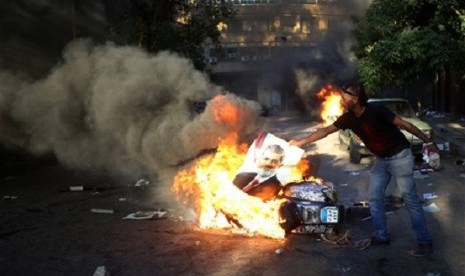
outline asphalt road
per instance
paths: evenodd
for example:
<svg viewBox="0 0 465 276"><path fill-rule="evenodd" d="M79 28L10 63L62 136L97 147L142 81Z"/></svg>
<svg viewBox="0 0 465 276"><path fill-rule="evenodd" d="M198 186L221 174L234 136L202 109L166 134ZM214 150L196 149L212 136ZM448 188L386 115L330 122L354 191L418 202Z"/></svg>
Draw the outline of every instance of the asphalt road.
<svg viewBox="0 0 465 276"><path fill-rule="evenodd" d="M425 179L417 179L418 193L422 197L424 193L435 193L437 198L425 200L425 206L435 202L440 211L425 213L435 242L435 253L427 258L414 258L407 253L415 244L407 212L404 208L391 208L388 217L393 239L391 246L381 248L373 247L359 251L348 245L338 246L322 240L317 236L299 235L293 234L282 241L261 237L250 237L217 230L203 230L198 228L189 213L173 204L174 199L168 198L164 201L154 200L153 194L159 192L156 183L135 187L135 181L117 182L111 178L71 171L53 164L37 164L3 174L0 183L0 275L91 275L101 266L112 275L430 275L465 275L465 227L463 221L465 217L465 178L461 177L461 166L455 165L456 157L445 154L442 159L442 170L428 174ZM364 159L360 165L349 164L347 153L339 149L336 136L332 135L324 140L308 147L309 158L314 166L314 174L336 184L341 203L348 207L366 198L370 159ZM352 241L371 237L371 223L367 209L351 207L343 227L350 230ZM274 133L286 138L311 131L313 124L309 122L271 118L267 127ZM162 208L168 212L162 219L142 220L122 220L125 215L138 211L156 210ZM82 186L89 189L73 192L69 191L69 186ZM94 213L93 209L111 209L113 213Z"/></svg>

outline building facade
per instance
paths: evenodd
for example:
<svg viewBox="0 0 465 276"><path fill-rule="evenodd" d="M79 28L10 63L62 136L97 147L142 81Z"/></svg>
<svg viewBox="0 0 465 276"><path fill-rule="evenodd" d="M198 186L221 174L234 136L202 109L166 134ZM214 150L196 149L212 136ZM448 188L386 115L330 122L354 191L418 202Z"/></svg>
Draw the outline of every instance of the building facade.
<svg viewBox="0 0 465 276"><path fill-rule="evenodd" d="M219 26L222 34L222 49L215 49L212 45L206 44L205 53L207 66L213 74L213 79L227 90L249 99L256 100L266 107L278 110L287 110L295 107L295 88L292 82L292 69L298 62L298 58L318 46L321 41L346 18L347 14L337 1L295 0L231 0L237 12L232 20Z"/></svg>

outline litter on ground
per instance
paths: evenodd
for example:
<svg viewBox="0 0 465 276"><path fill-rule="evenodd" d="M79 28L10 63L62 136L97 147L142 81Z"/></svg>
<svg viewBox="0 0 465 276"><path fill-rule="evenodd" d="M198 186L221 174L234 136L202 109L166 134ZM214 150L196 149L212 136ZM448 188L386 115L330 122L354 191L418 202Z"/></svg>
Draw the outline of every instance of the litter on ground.
<svg viewBox="0 0 465 276"><path fill-rule="evenodd" d="M431 212L436 212L440 211L440 208L434 203L429 204L431 205L423 206L424 211Z"/></svg>
<svg viewBox="0 0 465 276"><path fill-rule="evenodd" d="M133 213L129 214L126 216L121 219L124 219L140 220L159 219L164 217L164 215L168 212L164 211L158 210L156 211L140 211Z"/></svg>

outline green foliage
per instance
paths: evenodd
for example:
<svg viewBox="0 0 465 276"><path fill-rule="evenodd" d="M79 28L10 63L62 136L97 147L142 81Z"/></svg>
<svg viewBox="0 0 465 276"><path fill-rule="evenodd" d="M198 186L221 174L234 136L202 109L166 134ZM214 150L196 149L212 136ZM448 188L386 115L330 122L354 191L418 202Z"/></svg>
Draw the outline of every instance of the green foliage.
<svg viewBox="0 0 465 276"><path fill-rule="evenodd" d="M355 33L357 42L353 49L355 54L360 59L360 75L367 88L374 91L390 86L404 87L410 84L421 76L437 71L449 66L460 73L465 72L465 19L463 15L465 10L465 0L374 0L363 17L354 18L357 27Z"/></svg>
<svg viewBox="0 0 465 276"><path fill-rule="evenodd" d="M113 40L117 43L122 44L136 45L151 52L156 52L164 50L169 50L175 52L192 60L195 66L199 69L204 69L203 56L203 43L208 39L216 45L220 45L219 39L221 34L217 27L219 23L224 21L233 16L234 12L232 5L229 1L221 0L129 0L127 9L119 22L113 26Z"/></svg>

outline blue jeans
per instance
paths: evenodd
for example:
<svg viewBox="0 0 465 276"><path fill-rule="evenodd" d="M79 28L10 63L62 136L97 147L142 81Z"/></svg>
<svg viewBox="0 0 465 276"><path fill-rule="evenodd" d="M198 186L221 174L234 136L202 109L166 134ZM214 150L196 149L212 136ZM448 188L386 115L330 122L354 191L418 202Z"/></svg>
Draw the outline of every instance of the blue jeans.
<svg viewBox="0 0 465 276"><path fill-rule="evenodd" d="M385 158L377 157L372 169L370 179L370 210L376 238L381 241L386 241L391 240L387 226L385 211L385 190L393 176L396 180L397 184L411 219L412 229L415 234L419 244L428 244L432 242L427 226L424 211L418 197L413 177L413 173L414 159L410 149L408 148L403 150L399 153L391 157Z"/></svg>

